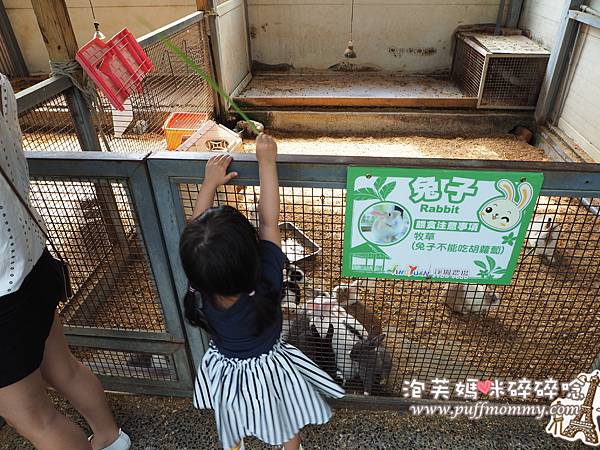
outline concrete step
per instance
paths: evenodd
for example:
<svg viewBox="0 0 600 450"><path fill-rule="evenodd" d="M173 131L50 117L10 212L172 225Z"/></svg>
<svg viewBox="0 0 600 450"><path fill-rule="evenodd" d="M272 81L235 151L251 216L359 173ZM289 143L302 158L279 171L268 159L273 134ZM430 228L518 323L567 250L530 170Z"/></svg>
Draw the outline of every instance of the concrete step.
<svg viewBox="0 0 600 450"><path fill-rule="evenodd" d="M518 125L535 128L535 124L532 112L514 111L482 111L389 109L312 109L308 110L288 108L248 108L244 111L253 119L263 123L269 131L285 133L315 133L327 135L339 135L368 136L376 134L403 135L419 135L441 137L476 136L486 136L507 133Z"/></svg>

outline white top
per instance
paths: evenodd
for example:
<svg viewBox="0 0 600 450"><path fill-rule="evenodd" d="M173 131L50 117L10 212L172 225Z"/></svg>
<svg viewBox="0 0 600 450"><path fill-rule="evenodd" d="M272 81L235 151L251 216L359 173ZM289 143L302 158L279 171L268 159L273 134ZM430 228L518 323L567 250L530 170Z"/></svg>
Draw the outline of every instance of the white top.
<svg viewBox="0 0 600 450"><path fill-rule="evenodd" d="M6 180L0 172L0 298L17 290L42 254L45 244L45 239L39 229L17 197ZM22 139L20 127L18 121L16 100L11 86L7 78L0 72L0 165L25 200L29 202L29 183L28 166L22 148ZM44 224L38 217L38 223Z"/></svg>

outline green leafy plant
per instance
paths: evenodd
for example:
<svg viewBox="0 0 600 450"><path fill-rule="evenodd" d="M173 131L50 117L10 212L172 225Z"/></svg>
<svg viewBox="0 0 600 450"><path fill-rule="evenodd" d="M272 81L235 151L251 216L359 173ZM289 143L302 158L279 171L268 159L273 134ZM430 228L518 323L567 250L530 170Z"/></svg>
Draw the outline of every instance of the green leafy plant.
<svg viewBox="0 0 600 450"><path fill-rule="evenodd" d="M260 132L254 124L244 112L239 107L227 93L221 88L217 82L188 56L186 52L173 43L170 39L163 37L159 37L160 42L169 50L185 63L189 68L206 81L209 86L229 104L243 119L256 135L260 134ZM138 21L149 29L153 28L146 22L138 17Z"/></svg>
<svg viewBox="0 0 600 450"><path fill-rule="evenodd" d="M396 182L391 182L386 184L387 178L383 177L378 177L374 184L374 188L360 188L354 192L354 200L378 200L385 201L386 199L396 186Z"/></svg>
<svg viewBox="0 0 600 450"><path fill-rule="evenodd" d="M517 239L517 236L512 232L505 236L502 236L502 244L506 244L511 246L515 246L514 245Z"/></svg>
<svg viewBox="0 0 600 450"><path fill-rule="evenodd" d="M486 256L486 261L477 260L473 263L480 268L478 275L479 278L488 279L492 279L499 278L506 273L506 269L500 267L496 265L496 261L490 256Z"/></svg>

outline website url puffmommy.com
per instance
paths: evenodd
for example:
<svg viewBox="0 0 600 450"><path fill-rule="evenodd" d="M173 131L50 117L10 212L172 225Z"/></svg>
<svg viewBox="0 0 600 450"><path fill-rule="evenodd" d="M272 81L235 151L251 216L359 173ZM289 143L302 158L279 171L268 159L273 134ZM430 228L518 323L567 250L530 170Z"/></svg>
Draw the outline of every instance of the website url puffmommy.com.
<svg viewBox="0 0 600 450"><path fill-rule="evenodd" d="M527 416L541 419L547 416L565 415L569 416L578 414L580 405L535 405L505 404L496 404L485 401L480 402L457 405L439 404L417 405L411 405L408 410L414 415L439 415L446 416L453 419L463 416L476 420L486 416Z"/></svg>

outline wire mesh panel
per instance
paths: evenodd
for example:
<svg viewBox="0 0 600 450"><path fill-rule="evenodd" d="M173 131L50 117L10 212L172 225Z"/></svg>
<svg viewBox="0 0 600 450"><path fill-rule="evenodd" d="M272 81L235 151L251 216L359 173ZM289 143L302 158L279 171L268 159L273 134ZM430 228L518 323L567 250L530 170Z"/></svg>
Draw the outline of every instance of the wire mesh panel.
<svg viewBox="0 0 600 450"><path fill-rule="evenodd" d="M475 48L469 45L462 39L457 39L452 69L452 77L462 91L467 95L471 97L478 97L481 82L484 69L485 56L475 50Z"/></svg>
<svg viewBox="0 0 600 450"><path fill-rule="evenodd" d="M62 177L58 178L33 178L31 193L32 202L45 220L50 237L70 266L74 295L60 306L60 313L68 325L97 328L159 332L166 331L162 309L138 227L138 223L126 180L101 178L90 178L82 179Z"/></svg>
<svg viewBox="0 0 600 450"><path fill-rule="evenodd" d="M490 57L480 106L489 107L527 107L534 108L541 88L549 58L497 57Z"/></svg>
<svg viewBox="0 0 600 450"><path fill-rule="evenodd" d="M524 36L496 36L479 33L457 33L452 72L453 79L466 95L478 97L479 101L478 107L499 108L534 109L543 81L550 53Z"/></svg>
<svg viewBox="0 0 600 450"><path fill-rule="evenodd" d="M146 353L117 351L88 347L79 347L75 346L71 348L76 358L98 375L126 378L135 378L144 380L161 381L177 381L178 379L172 356Z"/></svg>
<svg viewBox="0 0 600 450"><path fill-rule="evenodd" d="M102 108L99 117L111 151L141 152L166 150L167 146L163 125L172 113L184 113L173 127L179 143L199 128L202 122L214 116L215 105L212 91L206 81L190 66L166 47L162 42L158 41L149 45L141 43L155 68L143 79L143 92L133 94L125 103L125 112L113 109L105 97L101 97ZM192 62L210 76L212 68L207 35L204 24L201 20L176 33L168 36L168 40L183 51Z"/></svg>
<svg viewBox="0 0 600 450"><path fill-rule="evenodd" d="M77 136L74 122L70 113L66 97L61 93L50 98L35 107L23 113L19 114L19 121L23 137L23 148L27 151L80 151L81 149Z"/></svg>
<svg viewBox="0 0 600 450"><path fill-rule="evenodd" d="M413 380L445 379L452 383L464 383L467 379L544 380L551 377L561 382L570 382L582 371L587 370L600 352L600 234L600 218L581 204L578 198L541 196L512 283L508 286L465 285L371 279L346 279L341 276L346 191L342 189L281 187L281 222L291 223L300 233L289 235L286 226L283 248L295 265L287 269L283 296L283 337L301 349L353 393L402 397ZM260 195L259 188L229 186L218 191L216 204L228 204L237 208L258 225L257 205ZM183 211L189 218L198 192L198 184L180 184L179 190ZM294 272L296 266L303 272L303 279ZM375 342L375 350L364 342Z"/></svg>

